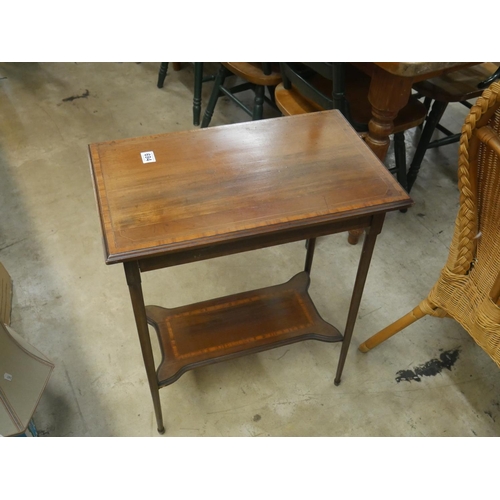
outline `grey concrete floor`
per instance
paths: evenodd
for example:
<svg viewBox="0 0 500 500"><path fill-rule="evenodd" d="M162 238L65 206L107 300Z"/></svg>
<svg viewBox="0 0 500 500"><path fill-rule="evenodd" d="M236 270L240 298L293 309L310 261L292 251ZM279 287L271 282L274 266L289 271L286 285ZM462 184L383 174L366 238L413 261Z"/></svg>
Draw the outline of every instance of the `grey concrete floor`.
<svg viewBox="0 0 500 500"><path fill-rule="evenodd" d="M0 259L14 280L13 328L54 361L56 368L36 412L34 420L43 436L157 436L154 414L122 266L105 266L99 224L90 174L87 147L89 143L192 128L193 67L188 64L179 72L169 71L164 89L155 87L159 63L0 63ZM425 318L366 355L356 349L366 338L413 308L428 292L445 262L458 204L456 179L457 144L429 151L412 194L415 204L407 213L390 213L377 243L341 385L332 384L341 346L308 341L191 371L160 392L167 436L498 436L500 432L500 371L459 325L450 319ZM304 244L300 242L167 269L142 276L146 302L170 307L284 282L303 268ZM345 233L318 239L310 292L324 318L343 329L361 247L348 245ZM433 376L422 376L420 381L397 381L398 371L414 369L450 350L460 351L454 365ZM211 126L247 120L247 115L223 98L216 110ZM467 111L458 105L447 112L444 124L458 130ZM407 158L411 160L419 131L407 133ZM213 84L204 84L204 108ZM278 115L266 107L266 118ZM394 162L391 149L386 163Z"/></svg>

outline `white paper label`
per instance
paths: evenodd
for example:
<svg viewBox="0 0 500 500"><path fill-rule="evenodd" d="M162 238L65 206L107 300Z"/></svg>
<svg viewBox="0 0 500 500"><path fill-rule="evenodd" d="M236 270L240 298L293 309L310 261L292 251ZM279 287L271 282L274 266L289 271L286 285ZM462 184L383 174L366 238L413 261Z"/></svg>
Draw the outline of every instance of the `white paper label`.
<svg viewBox="0 0 500 500"><path fill-rule="evenodd" d="M156 161L155 156L153 151L148 151L150 152L142 152L140 153L142 158L143 163L157 162Z"/></svg>
<svg viewBox="0 0 500 500"><path fill-rule="evenodd" d="M12 375L8 373L4 373L4 379L8 381L12 381Z"/></svg>

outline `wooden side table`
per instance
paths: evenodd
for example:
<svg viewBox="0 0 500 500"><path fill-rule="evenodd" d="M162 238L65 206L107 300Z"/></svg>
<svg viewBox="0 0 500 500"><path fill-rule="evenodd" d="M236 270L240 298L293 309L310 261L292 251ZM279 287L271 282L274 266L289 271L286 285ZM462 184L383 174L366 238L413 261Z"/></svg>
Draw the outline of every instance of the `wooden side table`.
<svg viewBox="0 0 500 500"><path fill-rule="evenodd" d="M93 144L89 146L92 173L101 224L107 264L123 263L159 431L164 432L158 388L174 383L184 372L197 367L307 339L343 343L334 384L339 385L377 235L381 230L386 212L411 206L411 199L337 110ZM297 241L309 240L304 270L285 284L172 309L145 305L141 283L141 273L175 265ZM344 334L321 319L307 291L316 237L363 227L367 232L361 255ZM156 370L147 323L157 330L163 360Z"/></svg>

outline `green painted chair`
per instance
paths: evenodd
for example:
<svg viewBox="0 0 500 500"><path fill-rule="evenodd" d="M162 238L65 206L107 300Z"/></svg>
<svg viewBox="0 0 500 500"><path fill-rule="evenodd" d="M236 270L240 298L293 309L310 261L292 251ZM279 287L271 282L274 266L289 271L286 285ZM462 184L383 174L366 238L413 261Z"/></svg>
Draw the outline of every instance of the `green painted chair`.
<svg viewBox="0 0 500 500"><path fill-rule="evenodd" d="M204 62L194 62L194 86L193 109L193 125L199 126L200 122L202 98L202 84L215 79L215 75L210 75L204 76L203 72L204 70ZM160 66L158 77L157 86L159 88L163 88L164 82L167 75L169 63L167 62L162 62ZM174 71L179 71L181 68L181 63L173 63L173 67Z"/></svg>
<svg viewBox="0 0 500 500"><path fill-rule="evenodd" d="M227 62L222 62L215 78L214 86L202 122L201 128L208 127L213 115L219 97L224 95L228 97L249 115L254 120L258 120L263 118L263 109L264 101L276 109L274 98L274 89L281 81L281 75L277 64L269 63ZM235 95L248 90L252 90L255 95L253 105L253 109L251 109L240 99ZM232 87L226 86L226 78L234 74L245 81L243 83ZM270 93L269 97L265 95L266 87Z"/></svg>

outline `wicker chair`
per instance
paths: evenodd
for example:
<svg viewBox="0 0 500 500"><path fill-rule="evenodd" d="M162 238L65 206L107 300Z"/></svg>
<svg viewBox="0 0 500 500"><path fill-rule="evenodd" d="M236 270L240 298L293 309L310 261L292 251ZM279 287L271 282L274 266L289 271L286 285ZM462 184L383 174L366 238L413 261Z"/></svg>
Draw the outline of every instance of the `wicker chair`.
<svg viewBox="0 0 500 500"><path fill-rule="evenodd" d="M450 317L459 322L481 348L500 366L500 83L496 82L484 91L468 115L463 126L460 140L458 173L460 197L460 206L455 225L455 230L447 262L429 295L411 312L365 341L358 350L366 352L424 316Z"/></svg>

